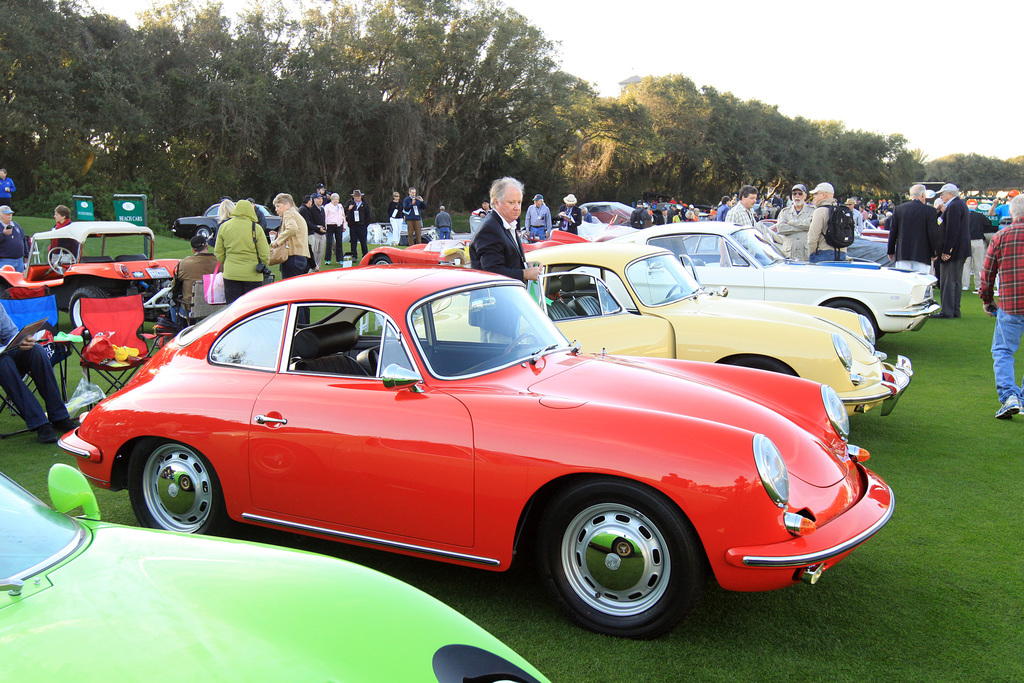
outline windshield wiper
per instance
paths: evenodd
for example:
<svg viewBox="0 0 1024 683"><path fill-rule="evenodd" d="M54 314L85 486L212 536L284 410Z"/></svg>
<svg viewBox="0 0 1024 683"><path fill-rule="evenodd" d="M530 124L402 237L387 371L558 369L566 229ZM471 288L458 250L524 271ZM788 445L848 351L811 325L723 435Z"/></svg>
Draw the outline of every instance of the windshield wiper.
<svg viewBox="0 0 1024 683"><path fill-rule="evenodd" d="M536 365L540 358L549 352L558 349L561 345L557 343L553 343L544 348L537 351L532 354L528 359L531 364Z"/></svg>

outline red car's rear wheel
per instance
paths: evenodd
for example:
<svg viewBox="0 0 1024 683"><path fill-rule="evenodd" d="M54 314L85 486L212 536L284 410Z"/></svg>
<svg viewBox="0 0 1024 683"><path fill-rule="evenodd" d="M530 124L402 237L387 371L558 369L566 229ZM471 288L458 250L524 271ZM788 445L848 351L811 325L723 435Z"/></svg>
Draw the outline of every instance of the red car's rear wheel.
<svg viewBox="0 0 1024 683"><path fill-rule="evenodd" d="M195 449L177 442L155 439L147 439L136 445L129 463L129 493L133 509L138 520L143 526L187 533L215 533L225 530L227 523L227 515L223 500L223 492L215 472L205 457Z"/></svg>

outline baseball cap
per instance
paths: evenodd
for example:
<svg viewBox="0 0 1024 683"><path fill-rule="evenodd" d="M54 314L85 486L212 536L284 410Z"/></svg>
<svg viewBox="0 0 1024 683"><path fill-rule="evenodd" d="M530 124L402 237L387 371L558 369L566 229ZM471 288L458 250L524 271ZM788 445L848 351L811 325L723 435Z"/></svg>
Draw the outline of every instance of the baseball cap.
<svg viewBox="0 0 1024 683"><path fill-rule="evenodd" d="M813 195L820 192L825 192L829 193L834 194L834 188L832 184L825 182L821 182L809 193Z"/></svg>
<svg viewBox="0 0 1024 683"><path fill-rule="evenodd" d="M806 194L807 193L807 189L805 185L801 183L797 183L792 187L792 191L799 190L805 193Z"/></svg>
<svg viewBox="0 0 1024 683"><path fill-rule="evenodd" d="M4 206L0 206L0 214L12 214L14 213L12 209L8 206L6 205L2 205Z"/></svg>
<svg viewBox="0 0 1024 683"><path fill-rule="evenodd" d="M544 198L543 195L539 194L535 194L532 201L536 201L545 199Z"/></svg>
<svg viewBox="0 0 1024 683"><path fill-rule="evenodd" d="M959 194L960 190L955 184L947 183L942 186L938 192L939 195L946 192L950 192L955 194Z"/></svg>

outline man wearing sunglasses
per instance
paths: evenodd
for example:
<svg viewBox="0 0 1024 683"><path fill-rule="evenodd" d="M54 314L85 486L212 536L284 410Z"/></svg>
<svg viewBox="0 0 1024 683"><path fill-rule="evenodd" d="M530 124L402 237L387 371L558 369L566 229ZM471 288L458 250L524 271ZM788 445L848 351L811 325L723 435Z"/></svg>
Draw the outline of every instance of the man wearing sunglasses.
<svg viewBox="0 0 1024 683"><path fill-rule="evenodd" d="M808 261L807 236L814 210L814 206L807 203L807 194L806 185L797 183L791 190L792 203L780 212L776 225L777 232L782 238L782 252L788 258L800 261Z"/></svg>

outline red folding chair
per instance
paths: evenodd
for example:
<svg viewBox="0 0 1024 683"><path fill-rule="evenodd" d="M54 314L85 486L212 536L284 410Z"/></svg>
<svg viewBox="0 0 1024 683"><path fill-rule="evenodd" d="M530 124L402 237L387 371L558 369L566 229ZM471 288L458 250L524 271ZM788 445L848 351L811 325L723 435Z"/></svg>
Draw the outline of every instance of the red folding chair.
<svg viewBox="0 0 1024 683"><path fill-rule="evenodd" d="M83 335L84 341L80 364L87 380L91 382L90 372L94 371L108 383L108 395L122 388L138 368L151 358L151 342L156 336L142 331L145 315L141 295L107 298L83 298L79 300L82 325L73 332ZM105 345L110 351L109 357L97 357L90 349L90 343L100 338L110 343ZM114 358L112 346L137 350L137 355L118 360Z"/></svg>

